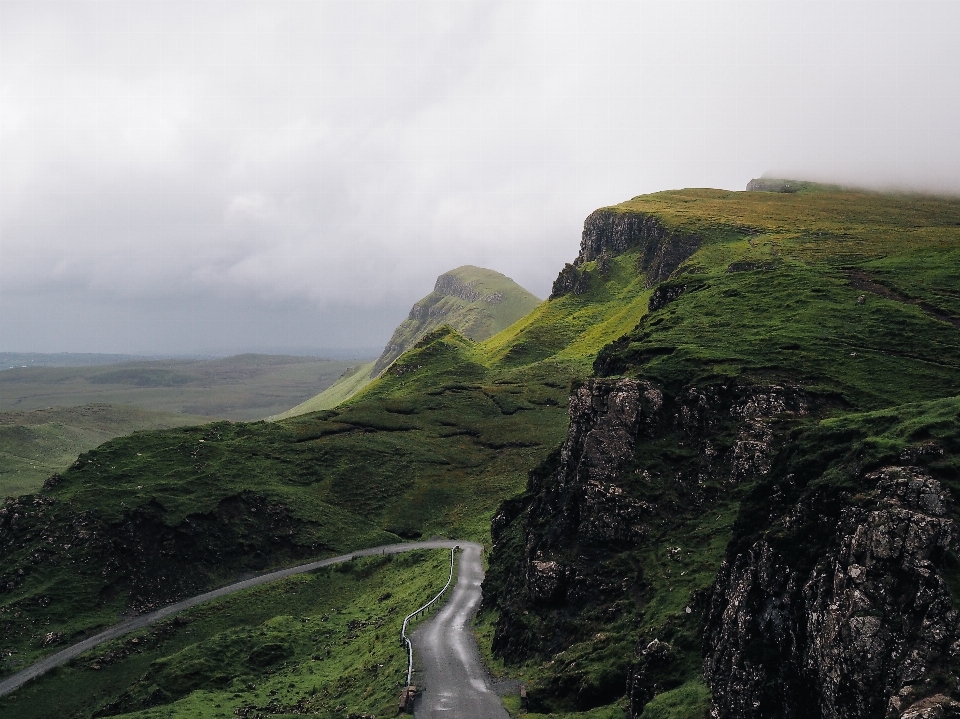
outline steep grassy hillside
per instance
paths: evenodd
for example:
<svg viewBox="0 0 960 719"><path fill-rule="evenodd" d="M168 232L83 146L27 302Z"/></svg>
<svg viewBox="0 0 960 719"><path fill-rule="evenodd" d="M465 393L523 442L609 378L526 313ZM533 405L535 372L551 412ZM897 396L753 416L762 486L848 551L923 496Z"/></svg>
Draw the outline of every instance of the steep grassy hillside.
<svg viewBox="0 0 960 719"><path fill-rule="evenodd" d="M871 696L889 698L869 675L893 685L892 673L856 674L856 642L836 633L836 656L811 638L834 631L814 624L834 611L825 588L803 595L808 579L829 587L823 566L861 572L848 553L850 522L886 528L898 511L914 512L921 485L931 533L953 515L960 360L957 306L960 201L875 194L806 185L781 193L686 190L639 197L587 217L580 257L561 271L549 302L480 344L445 325L427 333L361 394L337 408L272 423L218 424L120 437L83 457L48 491L7 504L0 519L0 633L6 673L130 609L155 605L251 570L366 544L434 534L466 536L495 543L485 593L484 627L494 627L489 647L506 668L529 681L531 711L611 716L622 706L634 717L704 717L712 702L723 717L762 716L735 697L753 697L769 716L788 716L772 697L809 689L819 713L830 700L808 667L843 665ZM946 539L917 560L931 579L876 564L894 598L935 597L934 621L943 623L958 564ZM901 702L933 696L955 671L947 654L923 646L902 625L889 634L930 660ZM916 607L879 603L862 617L918 617ZM199 686L184 698L198 714L221 702ZM141 691L125 679L100 696L104 704ZM216 661L215 649L196 643L197 660ZM762 607L781 607L776 624L764 625ZM797 647L776 631L786 626L807 644ZM749 578L783 577L790 587ZM838 716L873 716L847 708Z"/></svg>
<svg viewBox="0 0 960 719"><path fill-rule="evenodd" d="M466 337L474 341L485 340L527 315L540 302L538 298L503 275L494 271L466 265L439 276L433 292L414 304L407 319L398 326L371 373L371 377L377 376L404 352L410 349L421 337L443 325L453 327Z"/></svg>
<svg viewBox="0 0 960 719"><path fill-rule="evenodd" d="M332 409L357 394L373 380L370 375L376 363L372 361L348 368L335 383L318 394L290 409L267 419L274 420L284 419L323 410Z"/></svg>
<svg viewBox="0 0 960 719"><path fill-rule="evenodd" d="M284 419L322 410L333 409L346 400L356 395L403 353L407 351L426 334L443 326L451 327L475 343L486 340L528 314L539 304L540 300L512 280L497 272L472 266L463 266L439 276L434 291L413 305L407 318L398 326L380 357L373 364L356 367L347 372L334 384L316 396L270 419Z"/></svg>
<svg viewBox="0 0 960 719"><path fill-rule="evenodd" d="M75 461L79 454L110 439L140 430L159 429L197 424L204 421L202 417L171 413L153 412L133 407L101 404L74 406L22 412L0 412L0 498L38 491L45 480L53 474L62 471Z"/></svg>

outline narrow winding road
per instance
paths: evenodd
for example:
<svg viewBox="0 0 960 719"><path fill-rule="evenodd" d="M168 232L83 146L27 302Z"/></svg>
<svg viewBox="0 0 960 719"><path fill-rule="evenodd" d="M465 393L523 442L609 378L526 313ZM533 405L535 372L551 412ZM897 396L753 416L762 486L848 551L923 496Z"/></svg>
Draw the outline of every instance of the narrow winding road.
<svg viewBox="0 0 960 719"><path fill-rule="evenodd" d="M463 551L460 556L457 580L453 593L435 617L418 628L412 636L415 664L418 668L414 682L422 687L422 692L416 701L414 714L417 719L510 719L499 697L489 686L470 627L471 621L479 606L483 575L480 544L458 543Z"/></svg>
<svg viewBox="0 0 960 719"><path fill-rule="evenodd" d="M170 605L148 614L140 615L111 627L89 638L55 653L32 665L0 681L0 696L10 693L28 681L40 676L103 643L150 625L179 612L221 597L256 586L323 567L345 562L360 557L395 554L422 549L448 549L458 546L466 548L465 555L473 551L479 559L480 546L472 543L446 540L432 540L419 542L379 546L276 571L232 584ZM479 601L479 583L475 593ZM460 581L455 591L460 591Z"/></svg>

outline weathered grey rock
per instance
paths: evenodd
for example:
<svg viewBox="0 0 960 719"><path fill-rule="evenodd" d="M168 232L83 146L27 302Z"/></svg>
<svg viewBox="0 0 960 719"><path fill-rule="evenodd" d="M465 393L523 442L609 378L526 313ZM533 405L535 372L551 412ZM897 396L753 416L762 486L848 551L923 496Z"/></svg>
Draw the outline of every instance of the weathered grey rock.
<svg viewBox="0 0 960 719"><path fill-rule="evenodd" d="M923 699L911 705L898 715L900 719L946 719L960 716L960 704L942 694L937 694ZM902 702L899 696L895 698L896 706L894 712L899 711L899 706Z"/></svg>
<svg viewBox="0 0 960 719"><path fill-rule="evenodd" d="M772 419L789 412L802 415L807 413L807 404L804 393L795 388L785 388L775 385L763 389L759 389L744 397L731 408L731 415L739 420L738 434L731 451L731 479L735 481L748 476L764 476L769 472L773 456L778 448L775 446Z"/></svg>
<svg viewBox="0 0 960 719"><path fill-rule="evenodd" d="M564 577L564 571L560 564L554 561L543 561L538 558L529 562L527 574L527 587L530 598L537 602L546 603L553 602L562 596Z"/></svg>
<svg viewBox="0 0 960 719"><path fill-rule="evenodd" d="M784 556L763 539L725 562L718 578L705 637L705 673L714 695L713 716L741 719L767 717L817 717L839 719L953 716L952 701L922 700L926 680L949 673L951 651L960 639L960 616L954 608L944 575L943 556L954 540L954 525L946 516L947 491L923 469L911 466L892 466L867 474L864 482L873 488L868 496L844 508L830 544L810 572L800 573L796 558ZM776 522L785 527L805 523L803 510L795 507Z"/></svg>
<svg viewBox="0 0 960 719"><path fill-rule="evenodd" d="M600 482L614 478L625 462L632 457L641 410L641 388L657 405L663 401L660 391L648 383L641 384L634 380L625 378L614 382L592 380L579 387L569 400L570 424L567 437L561 451L561 461L566 469L565 482L577 477L587 478Z"/></svg>
<svg viewBox="0 0 960 719"><path fill-rule="evenodd" d="M612 209L599 209L585 219L579 256L572 265L566 265L554 283L551 298L569 294L582 294L589 288L589 274L582 271L583 264L597 260L597 273L604 277L609 271L611 258L635 248L641 249L637 270L646 275L646 286L654 287L668 277L700 247L701 240L698 236L677 230L667 229L656 216L635 212L623 212Z"/></svg>
<svg viewBox="0 0 960 719"><path fill-rule="evenodd" d="M676 493L692 506L701 501L706 480L730 481L766 471L777 441L776 418L805 413L808 401L801 390L781 386L747 387L720 385L688 388L678 396L669 395L651 382L629 378L592 379L575 388L569 400L569 424L566 438L548 471L532 473L526 496L504 503L490 526L495 546L489 576L504 582L496 595L485 589L485 602L496 603L500 616L494 644L497 651L519 659L538 652L547 655L563 650L576 636L579 612L617 611L616 605L639 591L645 569L632 562L637 575L625 576L606 561L642 546L658 533L663 520L680 510L672 497ZM655 637L645 637L638 646L635 667L623 681L629 683L633 709L637 715L669 672L654 668L655 656L645 649ZM695 450L697 460L680 466L676 475L662 476L662 465L638 465L638 445L647 442L661 442L668 436ZM640 486L649 482L669 483L669 504L659 507L641 498ZM757 435L756 425L763 429L748 463L726 438ZM530 636L531 627L549 627L547 635ZM509 578L504 577L504 553L510 553ZM538 623L531 624L527 615L539 615Z"/></svg>
<svg viewBox="0 0 960 719"><path fill-rule="evenodd" d="M633 670L627 680L626 692L630 707L642 707L663 689L658 681L658 675L663 668L669 665L674 658L673 646L656 638L651 641L642 641L642 646L638 648L637 655ZM631 717L634 712L630 711Z"/></svg>
<svg viewBox="0 0 960 719"><path fill-rule="evenodd" d="M555 299L568 294L580 295L585 294L589 287L589 275L571 264L567 262L552 285L550 299Z"/></svg>
<svg viewBox="0 0 960 719"><path fill-rule="evenodd" d="M756 192L796 193L800 190L799 184L793 181L789 180L766 178L757 178L749 181L746 187L746 191Z"/></svg>
<svg viewBox="0 0 960 719"><path fill-rule="evenodd" d="M464 283L454 275L450 274L443 274L438 277L433 291L440 295L457 297L466 301L471 302L479 300L483 295L473 287L477 283Z"/></svg>

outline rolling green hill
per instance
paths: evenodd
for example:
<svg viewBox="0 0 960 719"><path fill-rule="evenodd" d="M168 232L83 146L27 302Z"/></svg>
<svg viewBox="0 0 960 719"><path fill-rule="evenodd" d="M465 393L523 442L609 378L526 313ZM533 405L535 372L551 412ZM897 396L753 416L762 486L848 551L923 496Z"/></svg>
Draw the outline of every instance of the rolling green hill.
<svg viewBox="0 0 960 719"><path fill-rule="evenodd" d="M472 266L463 266L439 276L434 291L413 305L407 319L398 326L381 355L374 363L353 368L347 372L334 384L316 396L270 419L283 419L322 410L332 409L359 392L426 334L444 325L451 327L475 342L485 340L509 326L529 313L539 304L540 300L512 280L497 272Z"/></svg>
<svg viewBox="0 0 960 719"><path fill-rule="evenodd" d="M842 577L859 577L869 558L851 556L858 525L898 538L895 516L917 511L916 487L925 487L921 539L957 516L960 371L960 200L863 192L805 184L780 192L673 191L638 197L588 216L579 257L560 272L549 301L485 341L475 342L447 325L430 330L361 393L336 408L269 423L221 423L120 437L81 457L56 486L8 504L0 518L2 672L7 673L133 608L150 607L257 569L358 546L434 534L474 538L492 545L482 635L500 668L527 680L532 711L654 717L703 717L713 702L727 717L786 716L785 696L812 715L875 716L874 703L889 700L897 668L868 668L857 638L815 623L858 595L871 603L848 626L875 626L924 658L924 671L901 695L903 702L933 701L959 669L938 642L919 643L909 629L926 616L950 642L956 630L947 620L960 565L949 541L932 538L917 569L870 560L878 586L863 584L833 602L831 592L847 592ZM164 678L165 655L155 655L156 690L136 683L134 668L74 711L84 717L125 697L156 697L155 715L178 695L195 713L234 712L247 699ZM78 666L40 681L51 692L73 692L94 669ZM231 628L224 622L219 640L193 644L191 661L215 662ZM29 716L36 692L0 700L0 715ZM836 697L815 671L842 665L850 691ZM371 706L355 695L342 711L366 712ZM103 716L133 709L126 698ZM294 659L283 671L309 671Z"/></svg>
<svg viewBox="0 0 960 719"><path fill-rule="evenodd" d="M0 412L0 497L14 496L37 491L48 477L65 469L76 460L78 455L109 440L138 430L159 429L197 424L206 420L200 416L148 411L123 405L89 404L76 407L65 407L19 412Z"/></svg>

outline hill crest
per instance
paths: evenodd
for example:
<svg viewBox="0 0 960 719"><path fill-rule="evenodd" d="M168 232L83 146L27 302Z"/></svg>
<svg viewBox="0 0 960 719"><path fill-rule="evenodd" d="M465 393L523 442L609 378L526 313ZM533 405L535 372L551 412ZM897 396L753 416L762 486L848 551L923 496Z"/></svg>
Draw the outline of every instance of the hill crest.
<svg viewBox="0 0 960 719"><path fill-rule="evenodd" d="M533 310L541 302L538 298L509 278L495 271L469 265L465 265L439 275L432 292L414 304L406 320L398 326L370 374L371 379L377 377L396 359L429 332L443 325L449 325L472 341L483 341L509 326Z"/></svg>

